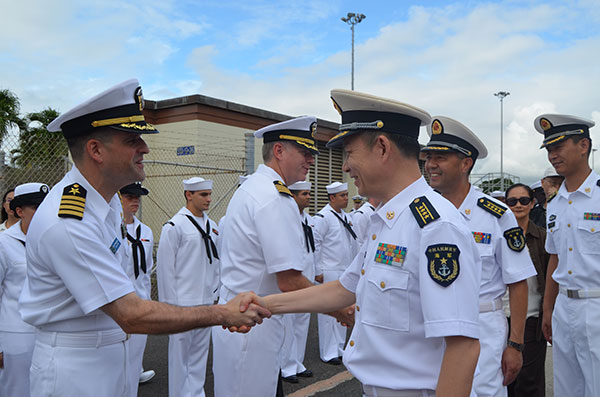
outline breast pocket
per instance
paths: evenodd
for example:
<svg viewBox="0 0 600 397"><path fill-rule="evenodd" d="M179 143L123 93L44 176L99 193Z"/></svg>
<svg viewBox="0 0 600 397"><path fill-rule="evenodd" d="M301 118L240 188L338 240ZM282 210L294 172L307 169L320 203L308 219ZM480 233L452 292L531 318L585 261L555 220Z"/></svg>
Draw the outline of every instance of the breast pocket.
<svg viewBox="0 0 600 397"><path fill-rule="evenodd" d="M367 284L365 290L365 296L363 300L363 307L360 308L363 323L383 328L400 331L409 331L409 305L408 292L409 272L388 266L372 265L367 275Z"/></svg>
<svg viewBox="0 0 600 397"><path fill-rule="evenodd" d="M585 254L593 254L600 255L600 221L582 220L578 226L578 237L580 241L581 252Z"/></svg>
<svg viewBox="0 0 600 397"><path fill-rule="evenodd" d="M478 252L481 258L482 267L481 274L482 282L487 281L490 279L496 267L494 259L494 252L493 245L489 244L477 243Z"/></svg>

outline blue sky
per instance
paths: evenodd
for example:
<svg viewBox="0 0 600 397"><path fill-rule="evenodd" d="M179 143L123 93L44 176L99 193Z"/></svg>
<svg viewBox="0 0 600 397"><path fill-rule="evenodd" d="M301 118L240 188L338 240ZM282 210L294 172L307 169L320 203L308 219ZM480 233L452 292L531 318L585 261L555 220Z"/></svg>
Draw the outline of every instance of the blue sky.
<svg viewBox="0 0 600 397"><path fill-rule="evenodd" d="M600 0L562 1L352 1L330 0L294 1L192 1L158 0L134 1L96 0L83 1L67 0L20 2L2 0L3 22L0 26L0 87L12 89L21 99L23 111L34 111L50 106L64 112L80 101L124 79L138 77L147 99L162 99L198 93L290 115L313 114L324 119L339 121L329 99L329 89L350 87L350 27L339 19L348 12L363 13L368 17L356 27L356 90L399 100L425 109L433 115L445 115L461 121L480 136L491 152L488 158L478 162L475 173L499 170L499 104L493 93L502 90L512 93L505 101L504 170L521 176L527 182L537 179L548 165L544 152L537 149L541 137L533 131L533 118L543 112L571 113L600 122ZM600 142L600 126L591 130L596 142ZM420 141L428 141L424 130Z"/></svg>

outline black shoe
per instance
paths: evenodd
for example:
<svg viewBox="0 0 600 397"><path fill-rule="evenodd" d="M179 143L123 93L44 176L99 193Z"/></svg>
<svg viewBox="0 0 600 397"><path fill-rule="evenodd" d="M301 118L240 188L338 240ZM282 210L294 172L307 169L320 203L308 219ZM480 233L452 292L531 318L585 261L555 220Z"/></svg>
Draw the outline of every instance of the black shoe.
<svg viewBox="0 0 600 397"><path fill-rule="evenodd" d="M329 359L331 360L324 362L331 365L340 365L342 364L342 360L340 360L340 358L335 357L337 358Z"/></svg>
<svg viewBox="0 0 600 397"><path fill-rule="evenodd" d="M289 383L299 383L298 377L295 375L290 375L292 376L284 377L282 375L282 380Z"/></svg>
<svg viewBox="0 0 600 397"><path fill-rule="evenodd" d="M296 376L301 377L307 378L312 377L313 377L313 372L311 370L307 369L306 370L300 373L297 373Z"/></svg>

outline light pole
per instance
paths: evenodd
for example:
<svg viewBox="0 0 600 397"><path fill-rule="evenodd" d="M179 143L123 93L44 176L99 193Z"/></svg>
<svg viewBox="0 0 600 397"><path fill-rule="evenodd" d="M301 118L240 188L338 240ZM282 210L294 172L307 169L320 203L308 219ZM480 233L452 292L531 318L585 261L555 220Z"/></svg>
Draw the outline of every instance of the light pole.
<svg viewBox="0 0 600 397"><path fill-rule="evenodd" d="M594 157L594 153L599 150L597 149L592 148L592 170L595 171Z"/></svg>
<svg viewBox="0 0 600 397"><path fill-rule="evenodd" d="M341 20L351 26L352 36L352 58L351 64L352 62L351 81L351 90L354 90L354 26L367 17L363 14L348 13L346 17L342 17Z"/></svg>
<svg viewBox="0 0 600 397"><path fill-rule="evenodd" d="M504 191L504 186L503 163L503 99L510 94L509 92L501 91L498 92L493 94L496 96L500 99L501 109L501 126L500 124L501 130L501 157L500 161L501 181L501 190Z"/></svg>

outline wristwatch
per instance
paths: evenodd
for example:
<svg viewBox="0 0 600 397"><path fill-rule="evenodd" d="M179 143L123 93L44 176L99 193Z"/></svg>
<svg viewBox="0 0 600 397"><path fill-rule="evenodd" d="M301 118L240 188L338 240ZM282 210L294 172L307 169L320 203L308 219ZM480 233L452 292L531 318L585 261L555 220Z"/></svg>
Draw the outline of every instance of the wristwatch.
<svg viewBox="0 0 600 397"><path fill-rule="evenodd" d="M520 352L523 352L525 348L525 344L521 344L513 341L512 340L508 340L507 342L507 346L515 349Z"/></svg>

